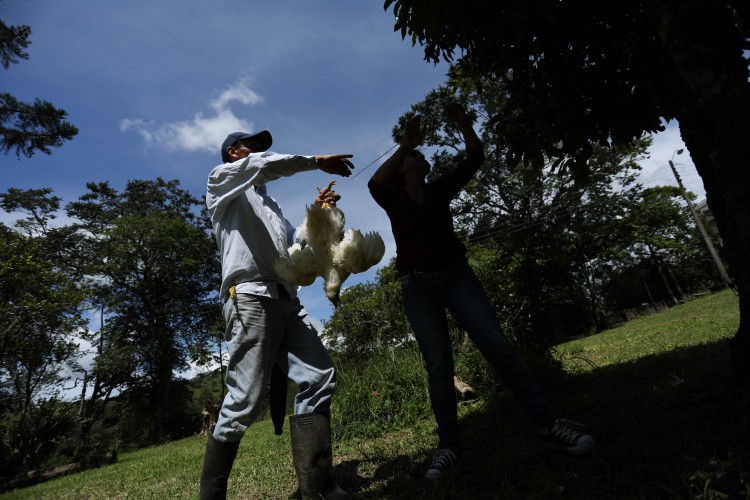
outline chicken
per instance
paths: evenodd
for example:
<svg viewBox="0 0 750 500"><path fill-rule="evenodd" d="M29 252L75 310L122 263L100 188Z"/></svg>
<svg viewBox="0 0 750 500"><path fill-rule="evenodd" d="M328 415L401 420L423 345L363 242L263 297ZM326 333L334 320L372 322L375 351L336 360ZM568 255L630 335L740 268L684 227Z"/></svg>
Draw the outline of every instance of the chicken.
<svg viewBox="0 0 750 500"><path fill-rule="evenodd" d="M363 235L360 231L350 228L344 233L345 215L334 203L340 197L336 195L327 197L332 203L315 204L308 206L298 234L303 243L296 243L288 249L288 256L276 260L275 267L278 276L290 285L305 286L312 284L318 275L323 278L326 297L336 306L338 305L341 286L350 274L363 272L380 262L385 252L385 246L382 238L375 232L369 232ZM331 189L335 181L332 181L324 192L333 193Z"/></svg>

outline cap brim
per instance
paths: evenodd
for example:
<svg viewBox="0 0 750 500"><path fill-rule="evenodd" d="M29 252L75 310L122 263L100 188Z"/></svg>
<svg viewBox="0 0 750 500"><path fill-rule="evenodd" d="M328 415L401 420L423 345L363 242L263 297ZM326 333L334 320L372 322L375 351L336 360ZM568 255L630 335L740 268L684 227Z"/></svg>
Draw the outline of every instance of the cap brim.
<svg viewBox="0 0 750 500"><path fill-rule="evenodd" d="M271 147L272 143L272 137L269 131L264 130L257 133L258 134L248 135L246 138L252 139L258 143L260 147L259 151L266 151Z"/></svg>

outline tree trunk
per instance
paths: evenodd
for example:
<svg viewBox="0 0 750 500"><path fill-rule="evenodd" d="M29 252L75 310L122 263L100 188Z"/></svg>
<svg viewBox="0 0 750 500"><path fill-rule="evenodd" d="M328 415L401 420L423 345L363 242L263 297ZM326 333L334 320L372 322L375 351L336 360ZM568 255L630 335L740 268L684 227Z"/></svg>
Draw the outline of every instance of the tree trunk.
<svg viewBox="0 0 750 500"><path fill-rule="evenodd" d="M657 271L662 282L665 288L665 290L668 300L667 300L669 307L673 307L679 304L678 300L671 287L665 273L661 258L657 256L653 256L656 262Z"/></svg>
<svg viewBox="0 0 750 500"><path fill-rule="evenodd" d="M672 284L673 284L676 291L677 298L680 303L684 302L684 293L679 283L670 266L666 266L666 271L669 277Z"/></svg>
<svg viewBox="0 0 750 500"><path fill-rule="evenodd" d="M665 51L671 60L676 77L672 100L666 103L679 121L681 134L704 184L708 203L715 217L724 245L722 252L739 296L740 306L740 326L731 343L731 356L737 380L750 389L750 254L750 156L747 149L750 144L750 91L747 62L742 56L743 37L726 2L698 0L674 0L653 8L653 19Z"/></svg>
<svg viewBox="0 0 750 500"><path fill-rule="evenodd" d="M170 391L172 379L172 364L164 362L157 369L157 377L154 390L154 412L151 421L149 437L151 443L155 444L163 441L166 416L166 409L169 402Z"/></svg>

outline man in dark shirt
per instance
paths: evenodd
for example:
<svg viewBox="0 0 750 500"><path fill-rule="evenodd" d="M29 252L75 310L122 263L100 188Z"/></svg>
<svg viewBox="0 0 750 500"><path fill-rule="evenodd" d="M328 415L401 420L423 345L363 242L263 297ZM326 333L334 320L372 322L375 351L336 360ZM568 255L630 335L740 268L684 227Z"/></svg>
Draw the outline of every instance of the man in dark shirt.
<svg viewBox="0 0 750 500"><path fill-rule="evenodd" d="M418 115L407 122L400 146L392 156L381 165L368 184L372 196L390 218L397 249L396 266L402 289L405 311L422 353L428 374L429 396L438 427L438 449L426 474L427 479L437 479L457 462L460 439L454 383L454 367L446 313L447 308L499 374L520 404L530 423L540 431L550 445L576 455L589 451L594 445L594 439L577 422L553 417L546 404L542 391L519 354L503 333L486 293L467 261L464 246L454 232L450 203L481 166L484 159L482 145L463 109L456 104L447 109L447 117L456 122L463 136L467 149L467 157L456 169L430 184L424 183L430 167L423 154L414 149L421 141L420 119Z"/></svg>

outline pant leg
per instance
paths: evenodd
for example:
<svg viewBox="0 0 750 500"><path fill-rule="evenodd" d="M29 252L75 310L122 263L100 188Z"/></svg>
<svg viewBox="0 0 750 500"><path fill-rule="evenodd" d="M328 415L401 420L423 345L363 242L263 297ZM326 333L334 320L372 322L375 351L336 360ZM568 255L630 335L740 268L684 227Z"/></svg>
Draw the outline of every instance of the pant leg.
<svg viewBox="0 0 750 500"><path fill-rule="evenodd" d="M446 275L446 279L450 279L451 285L447 300L448 308L454 318L468 333L471 339L498 373L519 403L531 423L547 418L548 412L544 396L540 387L518 352L502 331L492 306L484 289L470 266L467 264L449 272L453 275Z"/></svg>
<svg viewBox="0 0 750 500"><path fill-rule="evenodd" d="M263 394L283 337L284 327L284 311L282 301L238 292L235 301L229 300L225 303L223 311L226 323L225 339L229 358L226 375L227 393L223 401L219 416L213 435L217 440L224 442L238 441L256 418L262 406Z"/></svg>
<svg viewBox="0 0 750 500"><path fill-rule="evenodd" d="M438 425L439 447L458 447L461 436L457 415L457 404L454 386L454 364L448 331L444 300L439 281L436 277L437 273L423 273L418 275L401 277L401 283L405 312L416 338L423 357L428 375L428 387L431 405Z"/></svg>
<svg viewBox="0 0 750 500"><path fill-rule="evenodd" d="M296 396L294 404L296 414L315 412L326 414L330 411L331 399L336 387L336 373L331 359L306 311L296 298L287 303L289 309L286 316L285 331L276 360L283 370L288 373L288 377L299 386L299 392Z"/></svg>

